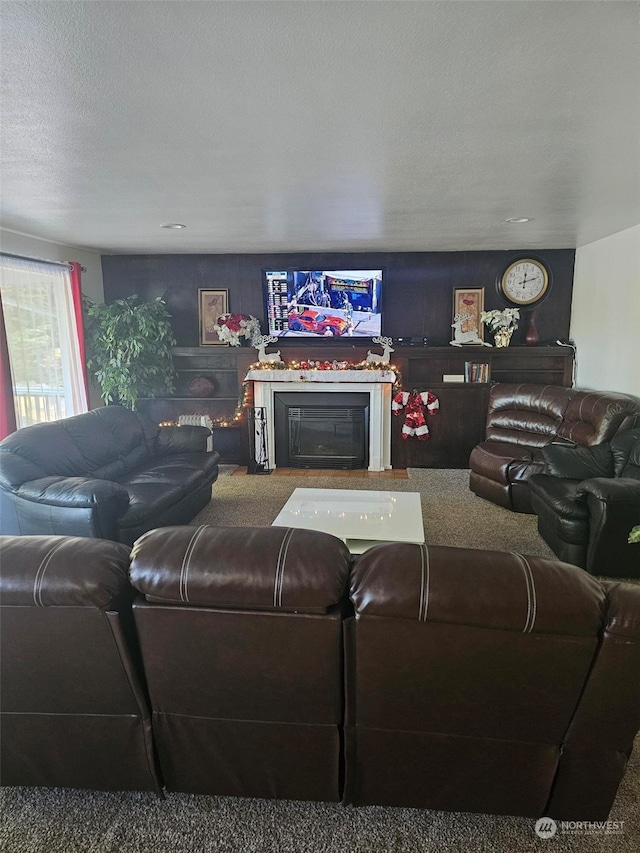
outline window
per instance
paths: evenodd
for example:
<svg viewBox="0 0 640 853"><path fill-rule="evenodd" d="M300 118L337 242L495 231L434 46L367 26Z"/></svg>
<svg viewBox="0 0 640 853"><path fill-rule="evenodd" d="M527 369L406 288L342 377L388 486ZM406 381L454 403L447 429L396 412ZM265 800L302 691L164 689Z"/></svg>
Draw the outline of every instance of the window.
<svg viewBox="0 0 640 853"><path fill-rule="evenodd" d="M84 366L81 359L69 266L1 255L0 260L0 287L11 373L11 378L17 426L24 427L38 422L55 420L84 412L88 409L84 378Z"/></svg>

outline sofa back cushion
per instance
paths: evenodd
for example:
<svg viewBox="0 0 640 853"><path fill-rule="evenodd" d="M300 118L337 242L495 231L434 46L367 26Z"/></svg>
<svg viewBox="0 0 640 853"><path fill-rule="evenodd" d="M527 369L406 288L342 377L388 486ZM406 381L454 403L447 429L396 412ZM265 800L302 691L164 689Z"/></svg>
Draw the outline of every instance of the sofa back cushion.
<svg viewBox="0 0 640 853"><path fill-rule="evenodd" d="M69 423L67 427L86 461L87 469L91 476L99 479L116 480L123 475L144 465L151 456L143 424L136 414L123 407L117 406L109 406L92 411L86 416L87 420Z"/></svg>
<svg viewBox="0 0 640 853"><path fill-rule="evenodd" d="M572 390L558 433L559 438L567 439L583 446L589 446L609 441L619 432L640 423L640 400L624 395L611 392L589 392Z"/></svg>
<svg viewBox="0 0 640 853"><path fill-rule="evenodd" d="M89 476L94 478L112 480L144 464L151 455L143 425L134 412L119 406L110 406L54 422L38 424L18 430L0 443L0 484L13 490L29 481L50 476Z"/></svg>
<svg viewBox="0 0 640 853"><path fill-rule="evenodd" d="M83 476L86 472L86 464L72 437L63 426L63 420L50 423L42 423L21 429L6 437L0 444L0 485L10 490L17 490L23 483L49 476Z"/></svg>
<svg viewBox="0 0 640 853"><path fill-rule="evenodd" d="M149 531L137 540L132 551L131 579L134 586L148 601L191 606L324 613L332 609L344 599L351 557L343 542L328 534L309 530L277 527L220 527L207 525L198 527L178 526Z"/></svg>
<svg viewBox="0 0 640 853"><path fill-rule="evenodd" d="M631 396L609 392L605 393L581 391L560 386L497 384L491 388L486 429L486 440L540 447L547 445L556 438L573 442L582 446L590 446L608 441L619 432L626 430L640 423L640 400Z"/></svg>
<svg viewBox="0 0 640 853"><path fill-rule="evenodd" d="M486 440L512 444L522 444L535 447L541 447L551 442L558 434L569 400L569 390L563 387L519 384L497 384L491 388L486 430Z"/></svg>

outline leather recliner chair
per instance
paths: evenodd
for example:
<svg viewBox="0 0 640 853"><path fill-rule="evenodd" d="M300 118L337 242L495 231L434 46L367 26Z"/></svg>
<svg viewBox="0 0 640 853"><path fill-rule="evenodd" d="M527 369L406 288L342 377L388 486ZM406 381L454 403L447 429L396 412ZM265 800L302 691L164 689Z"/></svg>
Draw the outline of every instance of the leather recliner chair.
<svg viewBox="0 0 640 853"><path fill-rule="evenodd" d="M221 795L339 801L341 792L342 656L342 609L345 605L350 555L343 542L327 534L300 529L270 528L171 527L147 533L134 545L130 575L132 583L145 598L135 601L134 611L153 711L153 731L167 790Z"/></svg>
<svg viewBox="0 0 640 853"><path fill-rule="evenodd" d="M640 723L640 587L600 582L580 569L550 560L496 552L399 544L378 546L365 553L352 570L350 592L356 616L346 623L346 801L358 805L384 805L590 821L607 819Z"/></svg>
<svg viewBox="0 0 640 853"><path fill-rule="evenodd" d="M528 480L545 469L541 450L553 442L571 445L590 446L608 441L618 433L640 425L640 400L631 396L610 392L583 391L559 386L524 384L497 384L491 387L486 425L485 439L474 448L470 456L470 488L476 495L515 512L533 513Z"/></svg>
<svg viewBox="0 0 640 853"><path fill-rule="evenodd" d="M550 445L542 450L546 473L535 475L529 480L533 507L538 517L538 532L560 559L586 569L589 573L611 577L640 577L640 545L627 542L631 529L640 523L640 428L618 435L608 443L587 448Z"/></svg>
<svg viewBox="0 0 640 853"><path fill-rule="evenodd" d="M129 547L98 539L46 536L1 537L2 553L1 659L2 703L1 769L3 785L72 787L102 790L161 790L153 750L150 711L144 688L131 610L134 593L128 581Z"/></svg>

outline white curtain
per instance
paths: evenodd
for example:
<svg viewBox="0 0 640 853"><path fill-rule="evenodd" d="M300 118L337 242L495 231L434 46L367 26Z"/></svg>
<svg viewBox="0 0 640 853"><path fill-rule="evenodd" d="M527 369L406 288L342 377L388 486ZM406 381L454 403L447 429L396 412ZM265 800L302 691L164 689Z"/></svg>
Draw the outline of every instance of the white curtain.
<svg viewBox="0 0 640 853"><path fill-rule="evenodd" d="M68 266L2 255L0 259L0 293L2 300L12 377L12 381L18 428L38 422L54 420L89 411L78 344L78 335Z"/></svg>

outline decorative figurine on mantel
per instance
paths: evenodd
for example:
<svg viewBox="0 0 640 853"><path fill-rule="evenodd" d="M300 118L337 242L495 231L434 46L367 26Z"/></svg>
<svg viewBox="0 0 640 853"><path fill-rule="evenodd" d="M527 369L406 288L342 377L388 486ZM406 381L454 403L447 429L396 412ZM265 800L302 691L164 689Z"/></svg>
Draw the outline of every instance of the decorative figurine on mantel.
<svg viewBox="0 0 640 853"><path fill-rule="evenodd" d="M372 343L382 345L385 351L381 354L374 353L369 350L366 358L366 362L371 363L383 363L388 364L390 359L390 353L395 351L392 347L392 338L388 337L377 336L372 338Z"/></svg>
<svg viewBox="0 0 640 853"><path fill-rule="evenodd" d="M452 326L454 330L454 340L450 341L450 345L459 347L463 345L479 345L491 347L491 344L482 340L479 335L477 327L468 328L469 321L474 319L473 315L467 312L461 312L454 315ZM467 328L463 331L463 325L467 324Z"/></svg>
<svg viewBox="0 0 640 853"><path fill-rule="evenodd" d="M266 346L271 343L275 343L279 340L277 337L269 335L261 335L255 339L254 346L258 351L258 361L261 362L281 363L281 354L279 350L277 352L268 354L266 352Z"/></svg>

